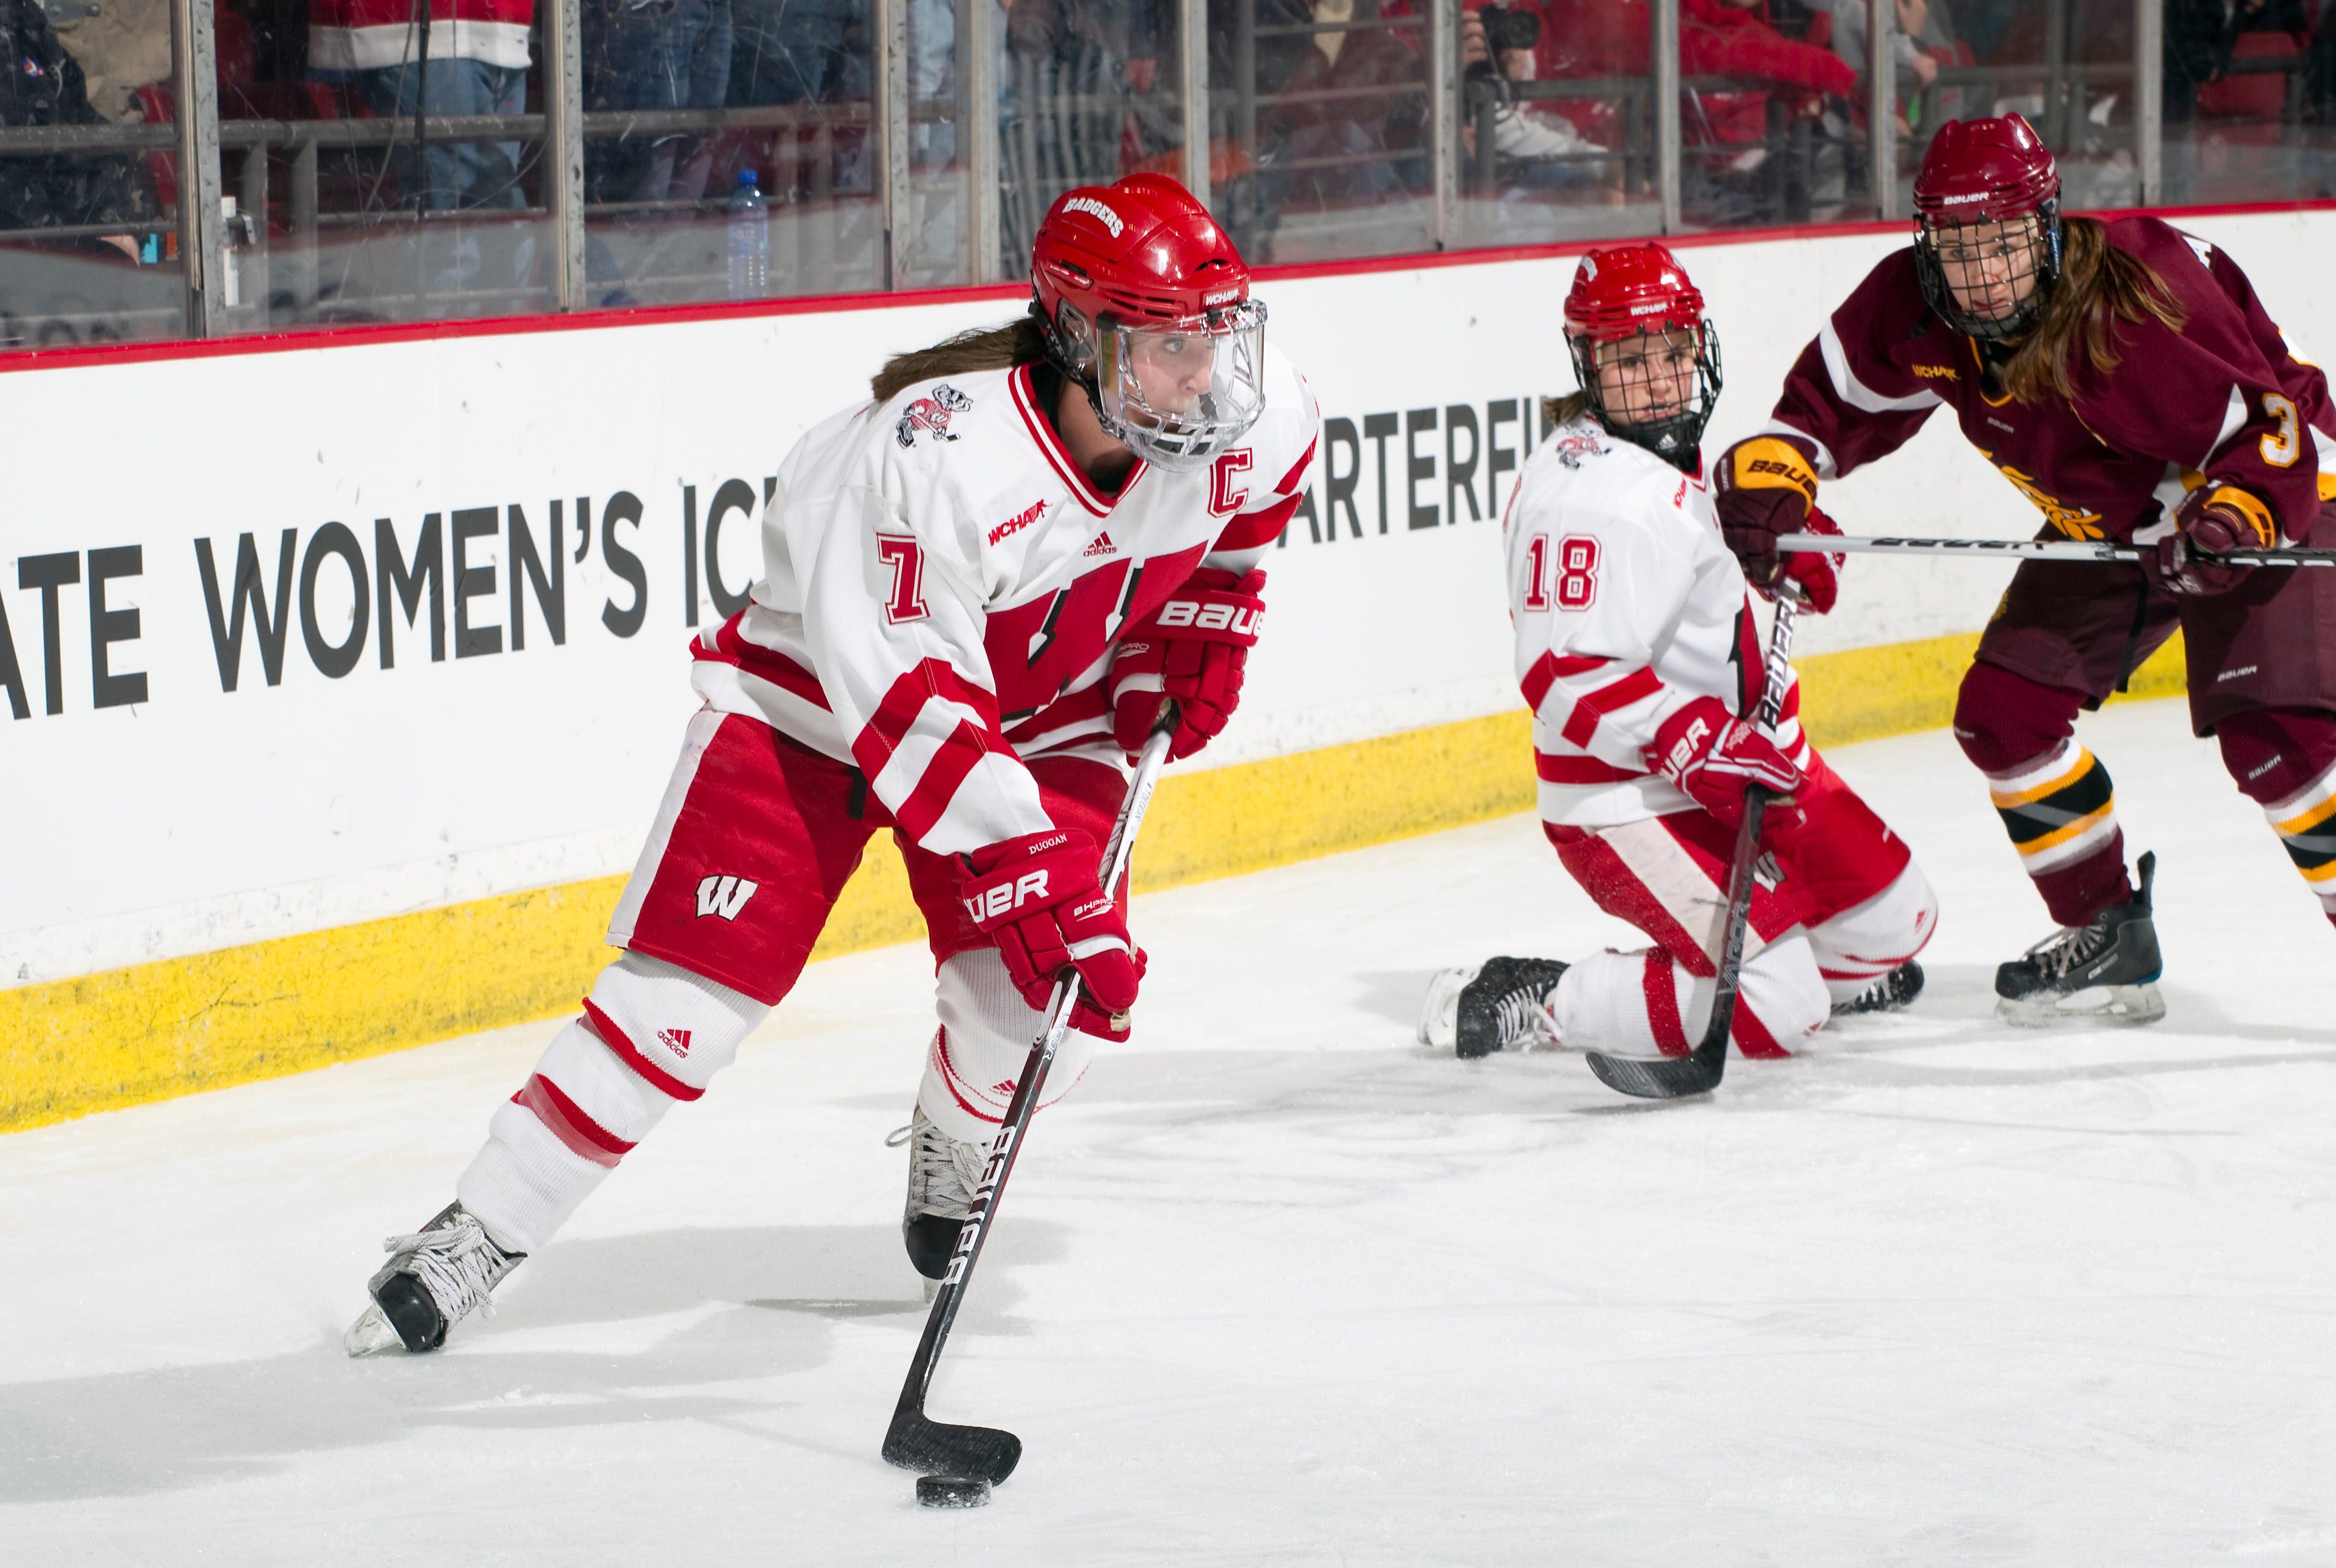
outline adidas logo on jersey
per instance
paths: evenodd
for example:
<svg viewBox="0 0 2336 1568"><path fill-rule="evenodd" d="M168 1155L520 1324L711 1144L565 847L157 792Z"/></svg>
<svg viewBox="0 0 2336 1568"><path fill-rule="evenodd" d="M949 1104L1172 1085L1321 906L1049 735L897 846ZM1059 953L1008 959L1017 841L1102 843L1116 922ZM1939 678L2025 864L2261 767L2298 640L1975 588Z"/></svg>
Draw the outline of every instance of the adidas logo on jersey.
<svg viewBox="0 0 2336 1568"><path fill-rule="evenodd" d="M747 901L759 889L757 882L735 876L708 875L698 883L696 891L696 914L700 918L716 916L734 922Z"/></svg>
<svg viewBox="0 0 2336 1568"><path fill-rule="evenodd" d="M1082 553L1084 558L1095 558L1117 554L1117 548L1106 531L1099 534Z"/></svg>
<svg viewBox="0 0 2336 1568"><path fill-rule="evenodd" d="M668 1028L658 1032L657 1039L663 1045L677 1058L686 1058L690 1048L691 1030Z"/></svg>
<svg viewBox="0 0 2336 1568"><path fill-rule="evenodd" d="M1046 502L1043 499L1014 517L992 529L988 535L988 542L992 546L996 546L1010 536L1031 526L1042 519L1046 509Z"/></svg>

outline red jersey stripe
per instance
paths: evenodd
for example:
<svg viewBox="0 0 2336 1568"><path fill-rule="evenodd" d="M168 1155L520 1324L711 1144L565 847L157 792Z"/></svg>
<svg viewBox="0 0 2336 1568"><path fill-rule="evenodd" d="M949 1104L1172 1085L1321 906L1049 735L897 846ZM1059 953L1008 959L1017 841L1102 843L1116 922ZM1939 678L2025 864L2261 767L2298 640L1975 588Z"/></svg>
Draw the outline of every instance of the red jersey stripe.
<svg viewBox="0 0 2336 1568"><path fill-rule="evenodd" d="M1299 459L1274 487L1275 493L1291 498L1294 502L1298 497L1297 486L1314 458L1319 440L1319 435L1311 441Z"/></svg>
<svg viewBox="0 0 2336 1568"><path fill-rule="evenodd" d="M1542 655L1520 685L1530 706L1537 713L1553 681L1599 668L1611 661L1603 657L1579 656L1561 656L1551 650Z"/></svg>
<svg viewBox="0 0 2336 1568"><path fill-rule="evenodd" d="M745 640L738 632L738 617L735 616L714 632L717 648L707 650L702 640L693 639L690 646L694 660L726 663L777 686L824 711L832 711L822 687L811 672L785 655Z"/></svg>
<svg viewBox="0 0 2336 1568"><path fill-rule="evenodd" d="M1013 755L1001 738L969 723L961 722L927 764L914 788L892 813L899 826L915 839L923 840L946 812L961 784L986 755L993 752Z"/></svg>
<svg viewBox="0 0 2336 1568"><path fill-rule="evenodd" d="M1650 776L1645 771L1617 767L1595 757L1563 755L1535 750L1536 774L1542 781L1556 784L1590 785L1627 782Z"/></svg>
<svg viewBox="0 0 2336 1568"><path fill-rule="evenodd" d="M1565 739L1585 749L1595 735L1598 721L1606 715L1640 700L1662 688L1662 683L1650 667L1641 667L1630 674L1579 699L1560 731Z"/></svg>
<svg viewBox="0 0 2336 1568"><path fill-rule="evenodd" d="M1215 548L1220 550L1241 550L1260 548L1271 543L1281 535L1299 503L1299 497L1284 497L1264 510L1236 514L1228 523L1218 538Z"/></svg>

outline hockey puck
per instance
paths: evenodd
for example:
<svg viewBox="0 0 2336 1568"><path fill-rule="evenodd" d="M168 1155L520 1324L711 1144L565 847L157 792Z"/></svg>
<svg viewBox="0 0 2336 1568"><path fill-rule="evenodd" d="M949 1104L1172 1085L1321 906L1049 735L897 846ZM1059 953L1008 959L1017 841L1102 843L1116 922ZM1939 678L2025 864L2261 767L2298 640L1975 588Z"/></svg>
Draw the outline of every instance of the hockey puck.
<svg viewBox="0 0 2336 1568"><path fill-rule="evenodd" d="M983 1478L957 1475L924 1475L918 1478L916 1485L917 1500L921 1505L935 1508L968 1508L985 1505L990 1500L990 1483Z"/></svg>

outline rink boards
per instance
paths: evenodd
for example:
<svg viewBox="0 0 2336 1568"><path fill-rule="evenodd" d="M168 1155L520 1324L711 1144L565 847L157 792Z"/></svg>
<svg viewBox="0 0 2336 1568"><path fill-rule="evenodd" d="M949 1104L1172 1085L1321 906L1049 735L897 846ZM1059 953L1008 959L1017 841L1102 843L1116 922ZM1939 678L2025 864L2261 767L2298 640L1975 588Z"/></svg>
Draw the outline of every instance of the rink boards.
<svg viewBox="0 0 2336 1568"><path fill-rule="evenodd" d="M607 956L599 937L693 708L683 640L728 612L758 570L760 511L780 458L805 426L855 396L881 356L1014 312L1012 290L426 329L0 361L19 445L0 638L7 780L0 846L0 1131L446 1037L569 1008ZM1322 405L1326 468L1269 566L1269 624L1235 730L1164 791L1137 886L1163 888L1529 808L1533 780L1498 590L1498 513L1538 433L1535 401L1569 386L1559 316L1573 255L1551 251L1284 272L1260 279L1275 341L1304 369ZM1824 743L1942 724L1964 654L2002 585L2000 569L1966 562L1863 562L1837 614L1805 633L1810 729ZM1728 384L1709 449L1755 428L1793 355L1901 232L1895 226L1695 245L1685 251L1721 331ZM2010 536L2033 531L2033 508L1940 422L1890 463L1830 488L1827 507L1857 531ZM2336 339L2307 272L2325 212L2203 215L2185 222L2236 254L2298 346ZM919 930L889 845L851 888L821 954L913 939Z"/></svg>

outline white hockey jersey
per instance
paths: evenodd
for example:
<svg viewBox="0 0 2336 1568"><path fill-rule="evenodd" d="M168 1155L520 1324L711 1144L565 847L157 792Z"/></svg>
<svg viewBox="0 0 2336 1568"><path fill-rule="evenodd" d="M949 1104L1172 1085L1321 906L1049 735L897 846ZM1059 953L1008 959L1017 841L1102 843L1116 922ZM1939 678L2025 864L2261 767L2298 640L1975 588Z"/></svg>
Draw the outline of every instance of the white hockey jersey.
<svg viewBox="0 0 2336 1568"><path fill-rule="evenodd" d="M1139 463L1115 496L1098 494L1038 407L1031 367L951 375L833 416L810 431L784 460L763 528L765 570L743 609L695 643L694 683L715 709L754 716L809 748L859 767L892 822L927 851L955 853L1050 827L1024 758L1076 753L1115 763L1107 682L1111 651L1123 626L1148 616L1202 564L1245 571L1280 534L1303 494L1315 457L1318 413L1310 391L1284 357L1267 348L1264 411L1243 442L1199 472L1173 472Z"/></svg>
<svg viewBox="0 0 2336 1568"><path fill-rule="evenodd" d="M1503 522L1517 677L1533 712L1540 813L1547 823L1593 830L1693 809L1696 803L1649 765L1643 754L1668 716L1697 697L1714 696L1739 716L1756 713L1762 695L1765 655L1742 570L1722 541L1708 486L1637 446L1617 440L1587 414L1553 431L1525 462ZM1809 755L1800 731L1796 676L1770 739L1798 765Z"/></svg>

